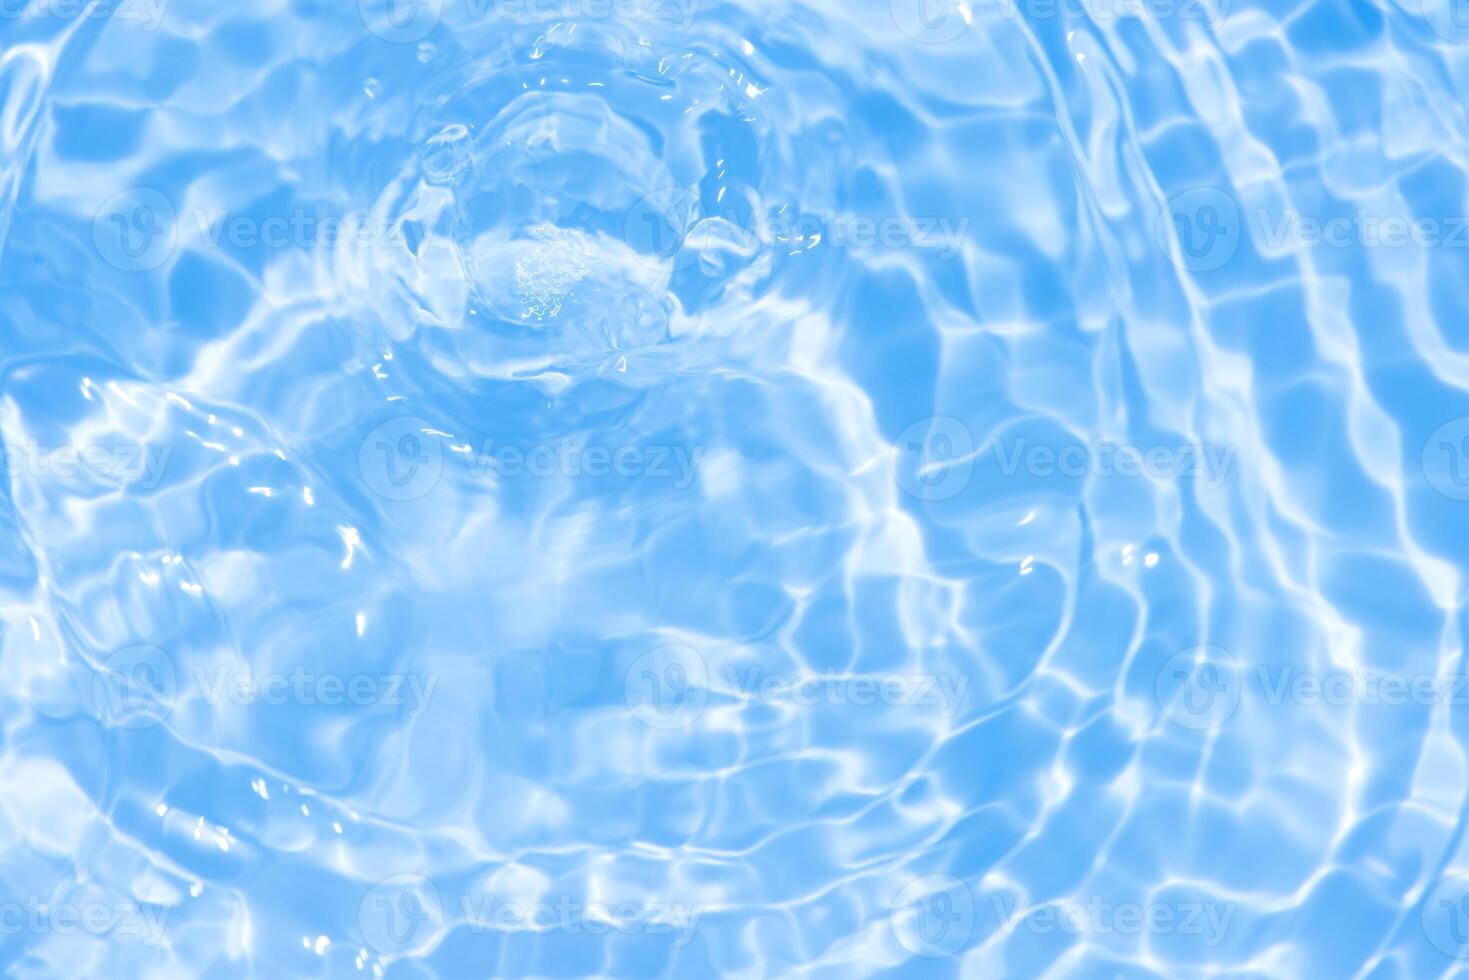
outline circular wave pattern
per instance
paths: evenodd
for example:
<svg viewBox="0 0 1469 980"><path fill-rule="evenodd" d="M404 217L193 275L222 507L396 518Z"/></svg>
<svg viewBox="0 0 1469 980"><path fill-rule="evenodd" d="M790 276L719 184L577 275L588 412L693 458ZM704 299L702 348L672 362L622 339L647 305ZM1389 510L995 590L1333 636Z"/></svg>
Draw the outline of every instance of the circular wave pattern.
<svg viewBox="0 0 1469 980"><path fill-rule="evenodd" d="M852 5L672 0L374 0L246 6L142 0L77 5L31 0L0 22L0 440L4 446L0 565L0 961L15 975L540 975L1411 976L1443 973L1466 957L1460 524L1469 474L1460 308L1464 185L1456 20L1448 6L1312 4L1287 16L1256 5L894 1Z"/></svg>

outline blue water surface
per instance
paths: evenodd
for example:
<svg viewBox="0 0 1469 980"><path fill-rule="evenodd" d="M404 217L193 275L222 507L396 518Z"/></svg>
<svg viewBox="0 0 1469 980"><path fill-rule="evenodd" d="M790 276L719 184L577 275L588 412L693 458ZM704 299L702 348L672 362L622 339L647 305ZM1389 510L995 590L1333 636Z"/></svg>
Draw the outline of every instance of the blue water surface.
<svg viewBox="0 0 1469 980"><path fill-rule="evenodd" d="M0 0L0 969L15 977L1425 977L1469 974L1469 673L1462 664L1469 532L1469 4L1428 0Z"/></svg>

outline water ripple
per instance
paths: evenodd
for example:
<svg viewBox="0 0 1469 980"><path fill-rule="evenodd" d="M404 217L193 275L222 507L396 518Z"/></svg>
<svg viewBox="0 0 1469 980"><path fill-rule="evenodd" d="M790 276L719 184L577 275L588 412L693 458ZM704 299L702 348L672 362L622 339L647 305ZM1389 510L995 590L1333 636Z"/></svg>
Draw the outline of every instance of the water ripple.
<svg viewBox="0 0 1469 980"><path fill-rule="evenodd" d="M759 0L363 0L357 4L29 0L0 14L0 687L0 959L14 975L552 975L1445 976L1466 955L1465 752L1460 517L1469 493L1469 367L1463 330L1466 32L1446 4L1317 1L1285 11L1235 2L764 3Z"/></svg>

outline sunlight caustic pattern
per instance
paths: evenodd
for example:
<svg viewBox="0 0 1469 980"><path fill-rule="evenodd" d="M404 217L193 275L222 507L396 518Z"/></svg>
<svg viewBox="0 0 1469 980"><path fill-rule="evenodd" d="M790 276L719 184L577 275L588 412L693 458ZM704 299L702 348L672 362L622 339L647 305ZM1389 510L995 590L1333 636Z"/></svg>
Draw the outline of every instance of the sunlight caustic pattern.
<svg viewBox="0 0 1469 980"><path fill-rule="evenodd" d="M13 976L1422 977L1469 969L1469 677L1462 663L1469 479L1468 15L1450 0L736 0L10 0L0 10L0 961Z"/></svg>

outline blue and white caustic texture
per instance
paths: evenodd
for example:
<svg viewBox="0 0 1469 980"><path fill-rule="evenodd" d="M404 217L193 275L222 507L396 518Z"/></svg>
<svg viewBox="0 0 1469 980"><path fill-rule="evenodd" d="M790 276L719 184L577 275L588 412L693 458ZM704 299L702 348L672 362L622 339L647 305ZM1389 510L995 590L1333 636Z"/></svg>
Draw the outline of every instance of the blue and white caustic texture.
<svg viewBox="0 0 1469 980"><path fill-rule="evenodd" d="M1409 979L1469 975L1469 620L1469 4L1438 0L0 0L0 974L24 978L1210 978Z"/></svg>

